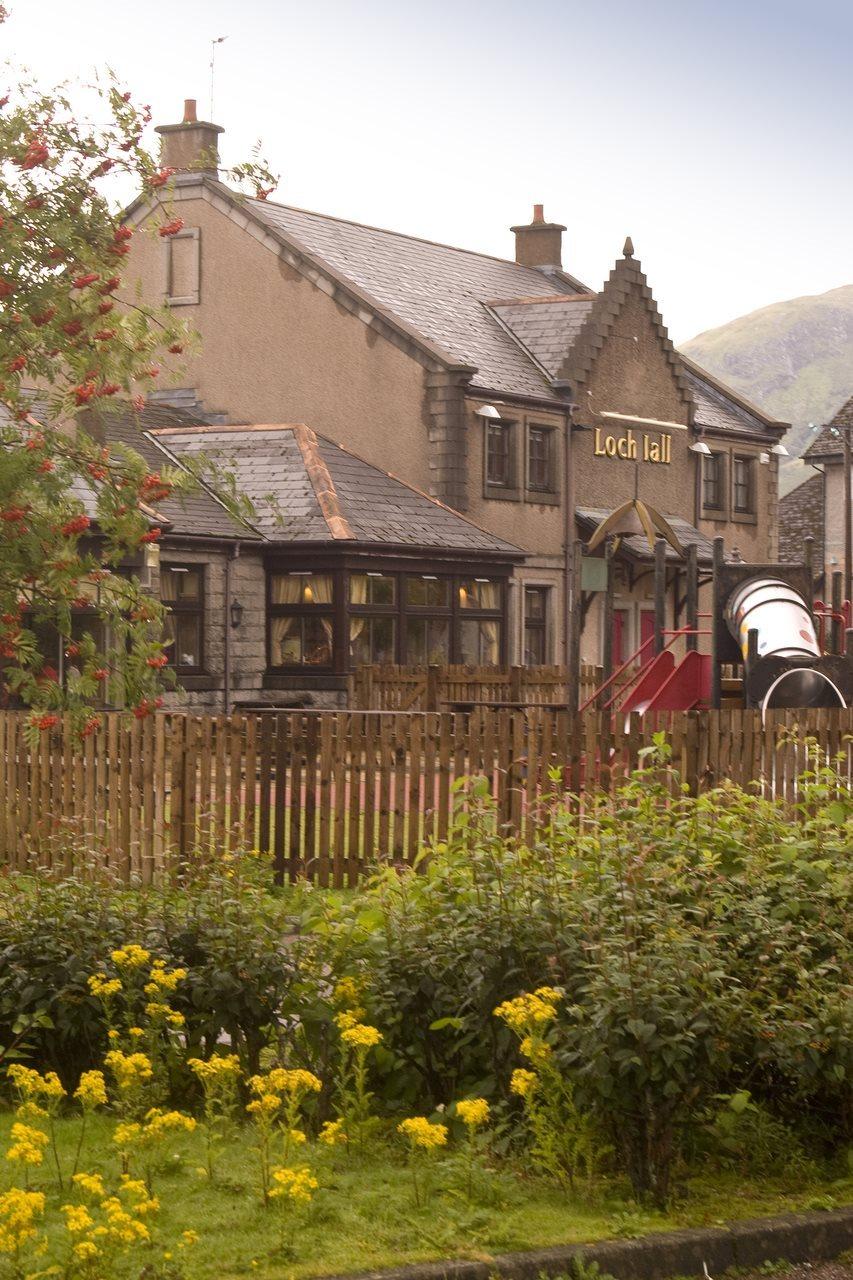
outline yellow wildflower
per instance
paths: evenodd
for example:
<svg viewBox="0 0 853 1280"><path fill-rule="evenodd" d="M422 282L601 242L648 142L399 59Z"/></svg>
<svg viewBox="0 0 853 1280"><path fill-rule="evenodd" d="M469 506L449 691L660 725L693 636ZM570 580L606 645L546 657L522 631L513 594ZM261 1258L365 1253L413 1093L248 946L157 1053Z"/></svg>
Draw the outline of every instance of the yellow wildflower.
<svg viewBox="0 0 853 1280"><path fill-rule="evenodd" d="M295 1145L303 1145L307 1140L306 1135L303 1131L296 1129L290 1129L288 1132L288 1139Z"/></svg>
<svg viewBox="0 0 853 1280"><path fill-rule="evenodd" d="M397 1132L407 1138L412 1148L420 1148L424 1150L433 1150L446 1145L447 1139L447 1129L445 1125L431 1123L426 1117L412 1117L404 1120L397 1125Z"/></svg>
<svg viewBox="0 0 853 1280"><path fill-rule="evenodd" d="M319 1141L329 1146L341 1145L345 1145L348 1140L343 1121L339 1120L325 1122L318 1136Z"/></svg>
<svg viewBox="0 0 853 1280"><path fill-rule="evenodd" d="M352 976L345 976L339 980L334 989L333 996L335 1004L341 1006L345 1009L354 1010L361 1000L361 983Z"/></svg>
<svg viewBox="0 0 853 1280"><path fill-rule="evenodd" d="M513 1072L510 1083L510 1088L511 1092L525 1099L532 1094L538 1082L538 1078L535 1072L520 1068Z"/></svg>
<svg viewBox="0 0 853 1280"><path fill-rule="evenodd" d="M137 944L131 943L120 949L114 950L111 954L111 958L116 967L131 970L144 967L150 959L151 953Z"/></svg>
<svg viewBox="0 0 853 1280"><path fill-rule="evenodd" d="M460 1100L456 1106L456 1113L470 1130L479 1127L488 1122L490 1114L489 1102L483 1098Z"/></svg>
<svg viewBox="0 0 853 1280"><path fill-rule="evenodd" d="M494 1014L506 1022L509 1027L519 1035L527 1033L532 1029L553 1021L556 1016L556 1005L562 997L562 992L555 988L542 987L531 993L524 993L512 1000L503 1002L494 1010Z"/></svg>
<svg viewBox="0 0 853 1280"><path fill-rule="evenodd" d="M246 1111L260 1120L269 1119L276 1114L280 1107L282 1102L281 1098L274 1094L268 1093L249 1102L246 1107Z"/></svg>
<svg viewBox="0 0 853 1280"><path fill-rule="evenodd" d="M73 1097L80 1102L84 1108L89 1109L105 1105L107 1101L107 1095L105 1081L102 1072L95 1070L91 1070L82 1073Z"/></svg>
<svg viewBox="0 0 853 1280"><path fill-rule="evenodd" d="M156 995L160 992L174 992L179 982L184 981L187 977L187 970L182 968L167 971L162 964L155 964L150 975L150 980L144 989L146 994L150 996Z"/></svg>
<svg viewBox="0 0 853 1280"><path fill-rule="evenodd" d="M126 1054L119 1050L111 1050L105 1056L104 1062L112 1072L121 1091L130 1090L150 1081L153 1076L153 1070L150 1058L146 1055L139 1052Z"/></svg>
<svg viewBox="0 0 853 1280"><path fill-rule="evenodd" d="M368 1049L379 1044L383 1038L377 1028L363 1024L356 1023L341 1031L341 1041L351 1047Z"/></svg>
<svg viewBox="0 0 853 1280"><path fill-rule="evenodd" d="M7 1149L6 1159L10 1161L20 1161L22 1164L36 1166L41 1164L43 1160L43 1152L49 1141L48 1135L42 1131L17 1120L11 1127L11 1135L12 1145Z"/></svg>
<svg viewBox="0 0 853 1280"><path fill-rule="evenodd" d="M27 1242L36 1238L38 1232L34 1222L44 1213L45 1197L43 1193L26 1191L18 1188L13 1188L0 1195L0 1253L16 1255Z"/></svg>
<svg viewBox="0 0 853 1280"><path fill-rule="evenodd" d="M73 1254L77 1260L86 1263L98 1256L99 1251L97 1245L91 1240L81 1241L74 1245Z"/></svg>
<svg viewBox="0 0 853 1280"><path fill-rule="evenodd" d="M18 1090L22 1097L30 1099L41 1098L51 1102L57 1102L65 1096L65 1091L56 1073L48 1072L42 1075L37 1071L14 1062L8 1069L8 1075Z"/></svg>
<svg viewBox="0 0 853 1280"><path fill-rule="evenodd" d="M271 1197L285 1197L296 1203L310 1203L313 1193L318 1187L318 1182L307 1167L296 1168L284 1167L279 1167L272 1170L272 1177L277 1186L272 1189L270 1193Z"/></svg>
<svg viewBox="0 0 853 1280"><path fill-rule="evenodd" d="M167 1020L172 1027L184 1027L186 1020L184 1015L178 1011L172 1011L169 1015Z"/></svg>
<svg viewBox="0 0 853 1280"><path fill-rule="evenodd" d="M549 1044L537 1036L532 1036L528 1035L523 1038L520 1045L520 1052L532 1062L536 1064L540 1063L551 1056L552 1050Z"/></svg>
<svg viewBox="0 0 853 1280"><path fill-rule="evenodd" d="M108 1000L123 990L120 978L108 978L104 973L97 973L89 976L88 981L89 990L92 995L103 1000Z"/></svg>
<svg viewBox="0 0 853 1280"><path fill-rule="evenodd" d="M72 1180L75 1185L79 1187L81 1191L96 1198L103 1198L105 1194L105 1188L101 1175L84 1172L79 1172L74 1174Z"/></svg>
<svg viewBox="0 0 853 1280"><path fill-rule="evenodd" d="M116 1125L113 1135L113 1142L122 1150L126 1150L139 1142L142 1134L142 1129L141 1125L135 1122L120 1122Z"/></svg>
<svg viewBox="0 0 853 1280"><path fill-rule="evenodd" d="M136 1039L144 1038L145 1034L146 1034L143 1028L134 1026L128 1029L128 1034L131 1038Z"/></svg>
<svg viewBox="0 0 853 1280"><path fill-rule="evenodd" d="M197 1123L195 1119L178 1111L164 1111L157 1109L152 1109L145 1117L145 1134L152 1139L158 1140L169 1132L182 1130L190 1133L195 1130Z"/></svg>
<svg viewBox="0 0 853 1280"><path fill-rule="evenodd" d="M94 1224L93 1220L87 1208L82 1205L65 1204L61 1207L66 1220L66 1228L70 1234L78 1234L91 1228Z"/></svg>
<svg viewBox="0 0 853 1280"><path fill-rule="evenodd" d="M253 1076L250 1080L250 1086L257 1095L286 1093L291 1095L322 1091L322 1083L316 1075L304 1069L273 1068L266 1076Z"/></svg>
<svg viewBox="0 0 853 1280"><path fill-rule="evenodd" d="M216 1055L205 1061L197 1058L188 1059L188 1065L202 1083L212 1082L222 1079L233 1079L240 1075L241 1069L239 1057L235 1054L228 1055Z"/></svg>
<svg viewBox="0 0 853 1280"><path fill-rule="evenodd" d="M145 1009L146 1016L153 1021L157 1021L167 1018L171 1011L169 1005L159 1001L152 1001L146 1004Z"/></svg>
<svg viewBox="0 0 853 1280"><path fill-rule="evenodd" d="M187 1229L182 1232L182 1237L181 1237L183 1246L191 1247L198 1244L200 1240L199 1234L195 1231L191 1229Z"/></svg>

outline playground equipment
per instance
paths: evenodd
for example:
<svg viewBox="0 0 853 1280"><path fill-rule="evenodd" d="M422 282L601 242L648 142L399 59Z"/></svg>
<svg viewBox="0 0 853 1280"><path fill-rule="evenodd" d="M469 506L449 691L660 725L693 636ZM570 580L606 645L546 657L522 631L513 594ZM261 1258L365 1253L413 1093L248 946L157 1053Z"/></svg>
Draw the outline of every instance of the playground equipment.
<svg viewBox="0 0 853 1280"><path fill-rule="evenodd" d="M580 709L592 704L622 714L714 707L734 703L759 709L841 707L853 705L853 608L840 600L840 583L834 580L832 608L814 599L810 545L804 564L750 564L725 559L723 539L715 538L712 562L700 568L695 544L674 562L667 559L666 543L659 537L654 546L655 603L654 632L614 671L609 642L605 639L604 681ZM665 627L668 569L677 589L682 574L685 582L686 626ZM612 545L606 545L605 557L608 566L604 614L605 638L609 634L613 608ZM699 614L699 585L711 586L711 612ZM698 652L702 636L709 637L709 653ZM673 650L677 644L687 649L679 658Z"/></svg>

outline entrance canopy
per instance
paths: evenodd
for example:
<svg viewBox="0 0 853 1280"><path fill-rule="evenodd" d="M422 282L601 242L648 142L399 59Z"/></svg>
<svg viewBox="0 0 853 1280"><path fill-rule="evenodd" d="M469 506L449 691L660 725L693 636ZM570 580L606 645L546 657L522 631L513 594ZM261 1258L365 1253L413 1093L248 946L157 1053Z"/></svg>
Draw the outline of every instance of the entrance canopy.
<svg viewBox="0 0 853 1280"><path fill-rule="evenodd" d="M650 540L639 515L626 510L635 504L627 503L613 510L596 508L576 508L575 515L581 535L589 535L591 543L596 533L601 533L600 542L611 531L618 540L617 552L631 560L648 562L654 560L654 542ZM698 562L710 564L713 558L713 545L711 540L693 525L679 517L653 513L669 529L682 550L681 554L658 526L653 524L654 532L659 532L666 544L666 560L673 562L682 561L688 546L696 545ZM607 529L607 523L614 516L613 525ZM643 503L650 515L654 510Z"/></svg>

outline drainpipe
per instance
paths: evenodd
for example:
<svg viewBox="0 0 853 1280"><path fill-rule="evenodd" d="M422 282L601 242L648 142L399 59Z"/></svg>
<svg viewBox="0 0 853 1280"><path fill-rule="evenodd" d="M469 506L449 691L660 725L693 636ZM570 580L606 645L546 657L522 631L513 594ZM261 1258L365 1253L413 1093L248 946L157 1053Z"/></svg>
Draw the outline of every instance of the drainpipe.
<svg viewBox="0 0 853 1280"><path fill-rule="evenodd" d="M224 689L223 698L225 715L229 713L231 704L232 636L231 615L232 591L231 570L232 562L238 558L240 553L240 544L235 542L225 561L224 594Z"/></svg>
<svg viewBox="0 0 853 1280"><path fill-rule="evenodd" d="M575 605L575 588L580 585L574 583L574 509L575 501L572 456L572 420L575 404L572 399L572 386L567 380L555 380L553 385L558 394L566 396L569 402L567 406L564 449L564 526L563 530L564 548L563 631L563 662L567 667L571 661L570 649Z"/></svg>

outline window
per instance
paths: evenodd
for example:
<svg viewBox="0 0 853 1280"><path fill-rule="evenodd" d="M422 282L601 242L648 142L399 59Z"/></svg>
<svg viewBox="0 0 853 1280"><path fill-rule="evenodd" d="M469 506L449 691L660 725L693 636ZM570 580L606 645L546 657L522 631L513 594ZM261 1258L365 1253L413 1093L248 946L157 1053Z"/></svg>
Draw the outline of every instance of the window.
<svg viewBox="0 0 853 1280"><path fill-rule="evenodd" d="M733 460L732 495L734 512L740 514L753 514L755 509L754 496L754 459L750 457L741 457L735 456Z"/></svg>
<svg viewBox="0 0 853 1280"><path fill-rule="evenodd" d="M203 665L203 619L204 613L203 570L201 566L185 566L168 564L160 567L161 599L168 611L164 624L164 647L171 666L178 672L199 672Z"/></svg>
<svg viewBox="0 0 853 1280"><path fill-rule="evenodd" d="M512 449L512 437L513 427L512 423L488 421L486 431L486 485L503 488L512 488L514 484Z"/></svg>
<svg viewBox="0 0 853 1280"><path fill-rule="evenodd" d="M410 616L406 619L405 642L405 659L408 664L414 665L447 664L450 659L450 618L423 618Z"/></svg>
<svg viewBox="0 0 853 1280"><path fill-rule="evenodd" d="M423 575L416 577L406 577L406 604L411 606L444 608L449 606L450 600L449 596L450 586L449 579L431 575Z"/></svg>
<svg viewBox="0 0 853 1280"><path fill-rule="evenodd" d="M269 662L271 667L331 667L333 654L333 578L331 574L300 573L272 574L269 587L270 597Z"/></svg>
<svg viewBox="0 0 853 1280"><path fill-rule="evenodd" d="M395 576L378 573L350 574L349 585L350 618L349 623L349 648L351 665L395 663L396 658L397 620L396 616L397 580Z"/></svg>
<svg viewBox="0 0 853 1280"><path fill-rule="evenodd" d="M200 298L200 228L185 228L165 240L166 266L166 299L170 306L199 304Z"/></svg>
<svg viewBox="0 0 853 1280"><path fill-rule="evenodd" d="M460 659L466 665L498 665L501 659L502 623L502 589L500 583L486 578L474 578L460 581L458 588L458 602L461 615L459 634Z"/></svg>
<svg viewBox="0 0 853 1280"><path fill-rule="evenodd" d="M721 452L702 456L702 507L706 510L714 512L724 512L725 476L725 457Z"/></svg>
<svg viewBox="0 0 853 1280"><path fill-rule="evenodd" d="M527 479L527 488L534 491L547 492L554 492L553 459L553 429L545 427L530 426L528 430Z"/></svg>
<svg viewBox="0 0 853 1280"><path fill-rule="evenodd" d="M548 646L548 613L549 589L541 586L524 586L524 665L543 665L547 662Z"/></svg>

